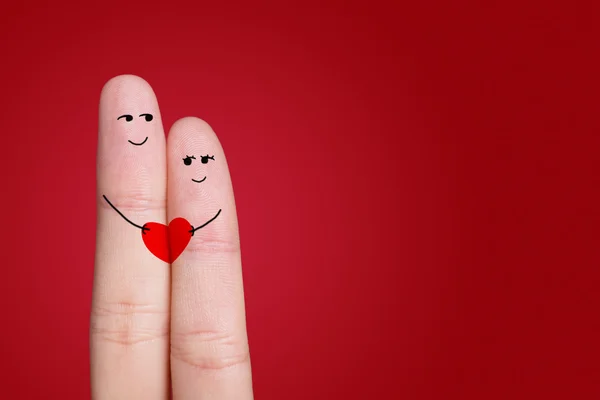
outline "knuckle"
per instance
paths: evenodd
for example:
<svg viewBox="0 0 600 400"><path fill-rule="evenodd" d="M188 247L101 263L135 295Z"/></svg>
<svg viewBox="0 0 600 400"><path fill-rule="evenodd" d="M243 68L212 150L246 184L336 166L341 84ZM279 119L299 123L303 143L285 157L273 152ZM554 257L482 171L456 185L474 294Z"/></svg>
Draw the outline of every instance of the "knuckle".
<svg viewBox="0 0 600 400"><path fill-rule="evenodd" d="M168 337L168 316L166 312L162 311L153 305L124 302L115 302L92 306L90 329L91 336L97 340L114 343L126 346L132 346L137 344L159 340L163 340Z"/></svg>
<svg viewBox="0 0 600 400"><path fill-rule="evenodd" d="M129 193L126 195L120 195L113 198L106 196L116 208L123 212L138 212L153 211L157 210L161 211L166 209L166 200L163 198L158 198L145 191ZM99 200L102 208L107 209L113 209L102 196Z"/></svg>
<svg viewBox="0 0 600 400"><path fill-rule="evenodd" d="M246 342L240 338L227 333L216 331L192 331L184 333L172 333L171 340L171 357L196 369L201 370L221 370L229 368L249 362L249 350Z"/></svg>
<svg viewBox="0 0 600 400"><path fill-rule="evenodd" d="M196 234L189 243L186 251L191 253L208 254L231 253L240 253L240 244L239 240L234 239L220 238L212 236L207 237L203 237L197 233Z"/></svg>

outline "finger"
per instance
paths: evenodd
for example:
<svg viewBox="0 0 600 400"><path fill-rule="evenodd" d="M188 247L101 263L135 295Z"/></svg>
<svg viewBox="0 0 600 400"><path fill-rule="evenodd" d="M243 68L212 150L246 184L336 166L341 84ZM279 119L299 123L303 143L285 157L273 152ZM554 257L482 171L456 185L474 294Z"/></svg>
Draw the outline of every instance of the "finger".
<svg viewBox="0 0 600 400"><path fill-rule="evenodd" d="M190 240L186 248L172 264L171 345L171 366L173 393L176 400L195 399L244 400L253 398L250 362L245 322L245 313L237 217L231 181L223 150L216 136L208 124L196 118L184 118L174 124L169 134L167 146L168 166L168 221L182 217L197 230L193 233L184 232ZM172 238L171 242L172 248L179 238ZM171 230L172 235L179 235L175 230Z"/></svg>
<svg viewBox="0 0 600 400"><path fill-rule="evenodd" d="M90 329L92 399L168 399L169 381L168 359L169 349L169 265L151 254L144 244L140 227L149 221L164 223L166 218L166 142L160 113L154 92L147 82L137 76L125 75L111 79L103 88L100 101L99 129L97 163L97 234L91 322Z"/></svg>

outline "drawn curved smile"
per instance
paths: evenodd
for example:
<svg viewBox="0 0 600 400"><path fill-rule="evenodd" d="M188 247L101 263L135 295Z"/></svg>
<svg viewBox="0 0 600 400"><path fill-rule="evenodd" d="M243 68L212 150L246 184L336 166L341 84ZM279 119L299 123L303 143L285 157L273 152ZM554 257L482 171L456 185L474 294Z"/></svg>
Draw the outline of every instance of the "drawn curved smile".
<svg viewBox="0 0 600 400"><path fill-rule="evenodd" d="M143 142L139 143L132 142L131 140L128 140L128 142L134 145L139 146L143 145L146 141L147 141L148 137L146 137Z"/></svg>
<svg viewBox="0 0 600 400"><path fill-rule="evenodd" d="M200 183L204 181L207 177L205 176L204 178L200 180L196 180L192 178L192 182L193 181L197 183Z"/></svg>

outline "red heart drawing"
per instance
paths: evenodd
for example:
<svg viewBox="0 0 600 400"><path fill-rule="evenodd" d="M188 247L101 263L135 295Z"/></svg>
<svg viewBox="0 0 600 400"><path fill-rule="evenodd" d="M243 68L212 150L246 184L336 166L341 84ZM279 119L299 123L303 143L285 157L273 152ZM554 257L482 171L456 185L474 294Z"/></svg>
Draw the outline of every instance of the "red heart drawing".
<svg viewBox="0 0 600 400"><path fill-rule="evenodd" d="M175 218L170 222L168 226L160 223L150 222L143 226L149 230L142 230L142 238L149 251L158 258L168 263L174 262L187 246L193 234L189 232L192 228L191 224L184 218Z"/></svg>

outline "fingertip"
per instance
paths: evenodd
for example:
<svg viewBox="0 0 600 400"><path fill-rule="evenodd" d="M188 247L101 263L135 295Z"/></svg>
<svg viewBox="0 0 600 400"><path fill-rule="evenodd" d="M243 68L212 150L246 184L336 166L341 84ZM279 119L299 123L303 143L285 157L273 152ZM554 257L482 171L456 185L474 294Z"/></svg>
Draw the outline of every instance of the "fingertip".
<svg viewBox="0 0 600 400"><path fill-rule="evenodd" d="M227 217L221 216L202 231L206 232L212 230L221 231L220 236L227 236L223 231L228 230L227 235L234 235L236 226L235 205L231 180L224 152L215 132L207 122L197 117L185 117L175 122L170 130L167 142L168 166L168 185L170 217L182 215L194 224L199 224L215 216L218 210L222 209L226 210Z"/></svg>
<svg viewBox="0 0 600 400"><path fill-rule="evenodd" d="M105 94L110 93L126 86L130 87L135 86L152 90L151 86L146 80L139 76L131 74L123 74L114 77L108 80L104 85L101 91L101 96Z"/></svg>
<svg viewBox="0 0 600 400"><path fill-rule="evenodd" d="M164 139L164 133L160 111L157 98L153 89L147 81L136 75L126 74L113 77L105 83L101 91L99 113L99 133L102 138L110 134L124 136L137 132L157 131ZM131 138L137 143L141 143L144 137ZM153 122L148 124L143 122Z"/></svg>
<svg viewBox="0 0 600 400"><path fill-rule="evenodd" d="M154 90L148 82L139 76L131 75L120 75L112 78L103 86L100 97L100 113L101 121L106 118L115 119L119 116L111 115L115 112L133 113L134 118L139 116L135 113L138 109L151 110L159 117L158 102Z"/></svg>
<svg viewBox="0 0 600 400"><path fill-rule="evenodd" d="M195 141L202 140L208 140L220 144L216 135L211 125L202 119L192 116L186 116L176 121L169 131L167 141L174 144L191 140Z"/></svg>
<svg viewBox="0 0 600 400"><path fill-rule="evenodd" d="M154 90L146 80L136 75L126 74L116 76L107 81L103 87L100 95L98 154L97 160L98 170L98 186L104 190L110 190L113 196L128 197L138 196L164 198L166 186L166 169L165 138L159 106Z"/></svg>

